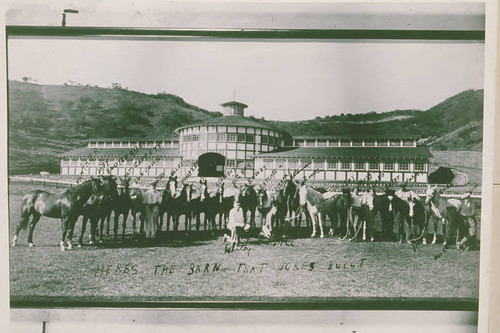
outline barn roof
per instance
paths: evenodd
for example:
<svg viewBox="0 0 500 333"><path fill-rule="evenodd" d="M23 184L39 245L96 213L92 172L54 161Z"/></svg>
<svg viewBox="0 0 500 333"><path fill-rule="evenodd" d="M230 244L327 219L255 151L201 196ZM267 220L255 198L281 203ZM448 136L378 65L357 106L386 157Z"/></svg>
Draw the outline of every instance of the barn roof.
<svg viewBox="0 0 500 333"><path fill-rule="evenodd" d="M293 136L293 139L301 140L308 139L366 139L413 139L420 139L420 136L412 135L389 135L385 136L381 135L369 135L347 134L336 134L332 135L301 135Z"/></svg>
<svg viewBox="0 0 500 333"><path fill-rule="evenodd" d="M319 158L326 157L349 158L425 158L431 158L432 155L428 148L424 146L419 146L415 147L301 147L297 148L293 147L288 147L279 149L272 152L254 155L254 157L266 158L271 157L279 157L290 158L295 157L300 158L315 157Z"/></svg>
<svg viewBox="0 0 500 333"><path fill-rule="evenodd" d="M143 156L145 155L149 157L157 156L162 157L176 157L180 156L178 148L160 148L156 149L152 148L139 148L135 151L134 148L90 148L86 147L73 150L59 155L61 157L82 157L86 158L89 157L90 159L95 158L117 157L118 158L128 156L131 160L135 157Z"/></svg>
<svg viewBox="0 0 500 333"><path fill-rule="evenodd" d="M178 135L174 134L168 134L170 135L165 135L161 137L154 137L149 138L139 137L133 137L111 138L92 138L85 140L90 142L101 141L112 142L110 141L119 142L129 142L127 141L136 142L150 142L155 141L160 142L164 140L166 141L179 140Z"/></svg>
<svg viewBox="0 0 500 333"><path fill-rule="evenodd" d="M176 129L177 134L180 130L191 127L196 127L201 125L204 126L209 125L236 126L249 127L260 128L278 131L279 132L283 132L276 129L266 124L264 124L250 118L238 115L229 115L227 116L219 117L211 119L201 121L190 125L181 127Z"/></svg>

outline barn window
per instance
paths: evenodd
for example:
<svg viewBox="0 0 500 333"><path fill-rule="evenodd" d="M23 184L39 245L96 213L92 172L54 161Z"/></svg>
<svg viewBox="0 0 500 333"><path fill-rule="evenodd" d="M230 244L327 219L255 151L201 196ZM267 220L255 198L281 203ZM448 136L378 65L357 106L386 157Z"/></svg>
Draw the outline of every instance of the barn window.
<svg viewBox="0 0 500 333"><path fill-rule="evenodd" d="M369 139L367 140L365 140L365 146L375 146L375 140Z"/></svg>
<svg viewBox="0 0 500 333"><path fill-rule="evenodd" d="M399 171L409 171L409 163L407 162L400 162L399 165Z"/></svg>
<svg viewBox="0 0 500 333"><path fill-rule="evenodd" d="M315 146L315 140L307 140L306 142L306 146L313 147Z"/></svg>
<svg viewBox="0 0 500 333"><path fill-rule="evenodd" d="M324 170L325 164L323 159L315 159L314 162L314 169L319 170Z"/></svg>
<svg viewBox="0 0 500 333"><path fill-rule="evenodd" d="M362 146L362 140L356 139L357 140L353 140L352 145L353 146Z"/></svg>
<svg viewBox="0 0 500 333"><path fill-rule="evenodd" d="M337 168L337 161L328 161L327 164L327 168L330 170L336 170Z"/></svg>
<svg viewBox="0 0 500 333"><path fill-rule="evenodd" d="M344 161L342 161L341 165L341 169L344 170L350 170L351 168L350 162Z"/></svg>
<svg viewBox="0 0 500 333"><path fill-rule="evenodd" d="M227 138L228 142L236 142L237 138L237 135L234 133L228 133L227 136L228 140Z"/></svg>
<svg viewBox="0 0 500 333"><path fill-rule="evenodd" d="M234 168L235 166L235 160L227 160L227 164L226 162L227 167Z"/></svg>
<svg viewBox="0 0 500 333"><path fill-rule="evenodd" d="M377 162L370 162L369 165L369 170L379 170L379 163Z"/></svg>
<svg viewBox="0 0 500 333"><path fill-rule="evenodd" d="M415 162L414 167L414 171L418 172L422 172L425 171L425 163L419 162Z"/></svg>
<svg viewBox="0 0 500 333"><path fill-rule="evenodd" d="M341 142L341 146L350 146L351 144L351 140L347 139L342 139Z"/></svg>
<svg viewBox="0 0 500 333"><path fill-rule="evenodd" d="M310 159L301 159L301 162L302 166L303 166L307 165L308 166L304 168L308 170L312 169L312 164Z"/></svg>
<svg viewBox="0 0 500 333"><path fill-rule="evenodd" d="M245 134L237 134L237 141L240 142L244 142L246 141Z"/></svg>
<svg viewBox="0 0 500 333"><path fill-rule="evenodd" d="M227 141L227 137L226 133L217 133L217 141L220 142L225 142Z"/></svg>
<svg viewBox="0 0 500 333"><path fill-rule="evenodd" d="M385 162L384 165L384 171L394 171L394 162Z"/></svg>
<svg viewBox="0 0 500 333"><path fill-rule="evenodd" d="M217 141L217 137L218 133L208 133L208 140L209 142L213 142ZM221 132L220 134L222 134Z"/></svg>
<svg viewBox="0 0 500 333"><path fill-rule="evenodd" d="M247 134L246 137L246 142L249 143L255 143L255 135L253 134Z"/></svg>
<svg viewBox="0 0 500 333"><path fill-rule="evenodd" d="M288 169L291 169L292 170L297 168L298 166L298 160L296 159L291 159L289 160L288 161Z"/></svg>
<svg viewBox="0 0 500 333"><path fill-rule="evenodd" d="M404 140L403 142L403 146L410 147L414 146L414 140Z"/></svg>
<svg viewBox="0 0 500 333"><path fill-rule="evenodd" d="M355 166L354 164L355 170L365 170L365 163L363 162L355 162Z"/></svg>
<svg viewBox="0 0 500 333"><path fill-rule="evenodd" d="M199 140L199 136L197 135L192 135L192 141L198 141Z"/></svg>
<svg viewBox="0 0 500 333"><path fill-rule="evenodd" d="M262 135L261 138L261 143L264 144L268 144L269 140L268 142L268 136L266 135Z"/></svg>
<svg viewBox="0 0 500 333"><path fill-rule="evenodd" d="M377 146L388 146L388 142L385 140L378 140L377 142Z"/></svg>
<svg viewBox="0 0 500 333"><path fill-rule="evenodd" d="M390 141L390 146L393 147L401 146L401 141L399 140L393 139L391 140Z"/></svg>
<svg viewBox="0 0 500 333"><path fill-rule="evenodd" d="M339 146L339 141L337 140L329 140L329 146Z"/></svg>
<svg viewBox="0 0 500 333"><path fill-rule="evenodd" d="M264 159L264 165L266 168L267 169L272 169L274 168L273 159Z"/></svg>
<svg viewBox="0 0 500 333"><path fill-rule="evenodd" d="M285 169L285 159L277 159L275 160L276 168L277 169Z"/></svg>
<svg viewBox="0 0 500 333"><path fill-rule="evenodd" d="M245 166L245 160L237 160L237 168L244 168Z"/></svg>

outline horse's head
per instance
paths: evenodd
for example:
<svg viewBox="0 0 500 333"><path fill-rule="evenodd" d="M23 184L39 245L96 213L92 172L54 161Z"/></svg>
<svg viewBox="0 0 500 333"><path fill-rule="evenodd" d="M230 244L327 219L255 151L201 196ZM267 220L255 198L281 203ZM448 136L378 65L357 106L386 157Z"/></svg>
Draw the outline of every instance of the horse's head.
<svg viewBox="0 0 500 333"><path fill-rule="evenodd" d="M341 197L343 201L345 206L347 207L351 206L353 201L353 197L352 196L349 188L348 187L344 187L343 189L342 187L342 193Z"/></svg>
<svg viewBox="0 0 500 333"><path fill-rule="evenodd" d="M125 188L129 188L130 186L130 184L131 178L127 176L123 178L120 177L118 178L120 182L120 185L124 187Z"/></svg>
<svg viewBox="0 0 500 333"><path fill-rule="evenodd" d="M257 196L257 201L259 206L262 207L264 206L267 201L268 198L267 191L262 188L259 188L256 194Z"/></svg>
<svg viewBox="0 0 500 333"><path fill-rule="evenodd" d="M290 178L285 182L283 189L285 196L292 196L296 193L297 187L297 186L294 180Z"/></svg>
<svg viewBox="0 0 500 333"><path fill-rule="evenodd" d="M101 179L97 178L93 178L91 175L90 179L91 185L91 194L94 195L102 195L104 192L103 185Z"/></svg>
<svg viewBox="0 0 500 333"><path fill-rule="evenodd" d="M364 198L365 203L368 207L370 211L373 211L374 207L374 203L375 193L373 189L370 189L364 196L365 200Z"/></svg>
<svg viewBox="0 0 500 333"><path fill-rule="evenodd" d="M208 187L207 181L205 180L204 182L200 181L200 200L203 201L207 200L209 198Z"/></svg>
<svg viewBox="0 0 500 333"><path fill-rule="evenodd" d="M299 202L301 206L302 206L306 205L307 201L307 197L308 193L307 187L304 185L305 186L301 186L299 190Z"/></svg>
<svg viewBox="0 0 500 333"><path fill-rule="evenodd" d="M386 187L386 191L385 191L387 198L389 202L389 206L388 210L392 212L393 210L393 201L395 197L395 191L391 189L387 188Z"/></svg>
<svg viewBox="0 0 500 333"><path fill-rule="evenodd" d="M167 180L166 189L164 190L168 190L173 197L176 194L177 190L177 177L175 176L169 176L169 179Z"/></svg>
<svg viewBox="0 0 500 333"><path fill-rule="evenodd" d="M117 185L115 177L111 175L107 175L109 176L101 176L99 177L102 183L102 190L104 194L105 195L112 198L116 197L118 194L117 189Z"/></svg>
<svg viewBox="0 0 500 333"><path fill-rule="evenodd" d="M433 188L431 185L428 185L426 192L425 201L426 204L429 204L433 197L437 192L437 186L436 184Z"/></svg>

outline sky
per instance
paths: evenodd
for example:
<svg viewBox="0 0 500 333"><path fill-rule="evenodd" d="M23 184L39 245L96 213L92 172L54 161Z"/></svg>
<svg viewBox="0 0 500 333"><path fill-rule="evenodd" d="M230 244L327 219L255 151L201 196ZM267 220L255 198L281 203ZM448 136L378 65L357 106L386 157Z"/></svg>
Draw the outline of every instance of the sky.
<svg viewBox="0 0 500 333"><path fill-rule="evenodd" d="M221 41L122 40L70 39L29 39L11 38L8 42L8 79L21 80L23 76L31 77L41 84L61 84L72 81L109 88L114 81L131 90L152 94L166 92L180 96L188 103L213 111L221 111L220 104L234 99L248 105L246 115L275 120L299 120L345 113L385 112L400 109L414 109L425 110L464 90L483 88L484 44L472 42L451 42L381 41L369 42L357 41L345 42Z"/></svg>

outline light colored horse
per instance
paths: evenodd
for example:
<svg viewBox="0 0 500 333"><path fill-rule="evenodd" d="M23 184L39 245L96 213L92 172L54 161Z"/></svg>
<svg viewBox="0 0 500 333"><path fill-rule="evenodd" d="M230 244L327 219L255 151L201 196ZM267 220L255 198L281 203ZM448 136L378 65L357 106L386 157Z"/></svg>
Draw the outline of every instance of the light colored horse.
<svg viewBox="0 0 500 333"><path fill-rule="evenodd" d="M319 192L304 185L299 188L299 195L300 205L306 207L310 215L312 223L313 229L311 237L316 237L316 219L319 225L320 231L320 238L324 238L323 223L327 214L329 216L332 225L336 224L335 213L337 199L341 196L334 197L327 199Z"/></svg>

